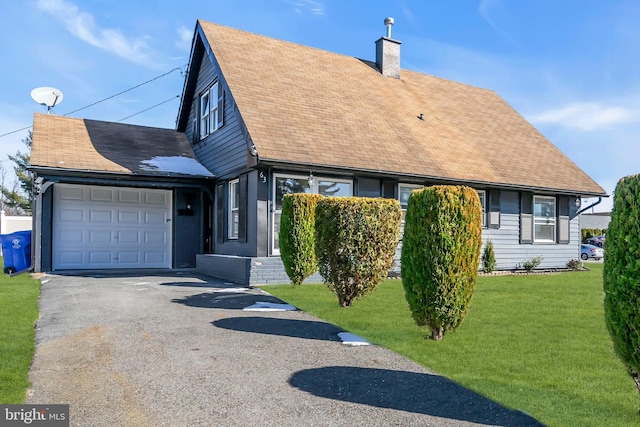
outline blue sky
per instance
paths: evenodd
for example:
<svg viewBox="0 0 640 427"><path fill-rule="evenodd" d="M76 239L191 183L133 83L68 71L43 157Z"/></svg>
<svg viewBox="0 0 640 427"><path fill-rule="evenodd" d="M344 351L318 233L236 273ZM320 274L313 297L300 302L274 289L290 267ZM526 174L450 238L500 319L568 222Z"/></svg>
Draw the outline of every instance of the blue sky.
<svg viewBox="0 0 640 427"><path fill-rule="evenodd" d="M640 172L640 27L640 2L629 0L454 0L450 1L422 0L375 1L371 0L234 0L126 2L103 0L29 0L0 2L2 74L0 104L0 135L31 125L34 113L47 111L30 98L31 89L48 85L60 89L65 97L52 113L63 115L167 73L151 82L70 116L117 122L132 115L125 123L174 128L190 44L196 18L368 60L374 60L374 41L386 33L382 22L387 15L395 18L392 37L401 41L401 67L494 90L611 194L619 178ZM25 148L21 142L27 130L0 137L0 159ZM594 210L610 210L610 198ZM12 163L6 160L0 163L4 169L11 169Z"/></svg>

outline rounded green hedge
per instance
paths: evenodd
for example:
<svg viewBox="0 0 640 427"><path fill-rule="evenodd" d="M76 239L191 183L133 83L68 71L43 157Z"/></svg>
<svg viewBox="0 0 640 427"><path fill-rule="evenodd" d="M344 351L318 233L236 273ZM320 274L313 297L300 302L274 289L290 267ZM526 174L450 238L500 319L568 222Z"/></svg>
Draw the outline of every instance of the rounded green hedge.
<svg viewBox="0 0 640 427"><path fill-rule="evenodd" d="M280 221L279 239L280 255L287 274L293 284L300 285L308 277L318 270L315 255L315 211L318 200L323 196L317 194L295 193L283 195L282 210Z"/></svg>
<svg viewBox="0 0 640 427"><path fill-rule="evenodd" d="M373 291L386 276L393 263L400 232L401 210L399 202L391 199L354 197L330 197L319 200L316 210L316 256L320 273L325 283L336 295L341 306L350 306L353 301Z"/></svg>
<svg viewBox="0 0 640 427"><path fill-rule="evenodd" d="M605 242L605 254L603 277L605 320L612 339L615 351L624 363L639 389L640 363L640 174L623 178L617 184L614 195L612 215Z"/></svg>
<svg viewBox="0 0 640 427"><path fill-rule="evenodd" d="M413 191L409 199L405 220L401 262L401 272L405 295L414 319L419 326L428 326L431 330L431 339L440 340L446 331L456 329L467 314L475 287L479 266L481 242L481 220L482 210L478 194L474 189L463 186L434 186Z"/></svg>

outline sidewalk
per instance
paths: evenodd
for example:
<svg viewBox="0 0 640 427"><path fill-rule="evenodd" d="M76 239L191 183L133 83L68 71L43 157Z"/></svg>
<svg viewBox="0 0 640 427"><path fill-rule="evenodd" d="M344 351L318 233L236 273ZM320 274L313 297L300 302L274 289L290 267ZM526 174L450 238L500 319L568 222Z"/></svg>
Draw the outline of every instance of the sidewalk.
<svg viewBox="0 0 640 427"><path fill-rule="evenodd" d="M442 377L431 373L417 364L379 346L346 346L338 338L340 329L300 311L272 312L253 312L242 310L258 302L281 302L257 289L248 290L207 277L184 273L164 273L160 275L130 276L46 276L42 279L41 316L37 326L37 348L30 376L33 386L28 403L69 403L72 426L455 426L487 425L500 426L533 426L542 424L520 412L509 410Z"/></svg>

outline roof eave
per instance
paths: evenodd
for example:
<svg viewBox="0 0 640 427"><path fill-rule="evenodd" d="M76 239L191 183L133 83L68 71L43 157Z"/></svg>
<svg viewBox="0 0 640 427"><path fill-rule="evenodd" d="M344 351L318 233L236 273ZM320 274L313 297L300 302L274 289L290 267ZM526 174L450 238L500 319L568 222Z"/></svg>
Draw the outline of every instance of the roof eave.
<svg viewBox="0 0 640 427"><path fill-rule="evenodd" d="M432 175L422 174L406 173L395 171L350 167L331 165L324 165L313 163L295 162L277 159L260 158L260 164L266 166L285 168L292 170L309 171L325 170L325 171L350 175L354 175L357 173L377 175L393 179L411 181L435 181L455 185L464 184L479 187L489 187L499 189L506 189L535 192L541 192L586 197L610 197L606 192L596 192L581 190L562 188L551 188L508 183L493 182L489 181L463 179Z"/></svg>
<svg viewBox="0 0 640 427"><path fill-rule="evenodd" d="M65 168L31 165L26 169L41 174L63 176L88 176L93 175L118 177L119 179L126 178L134 178L155 179L159 178L166 179L172 179L209 180L217 179L215 175L208 176L204 175L196 175L170 172L158 173L141 173L118 171L105 171L86 169Z"/></svg>

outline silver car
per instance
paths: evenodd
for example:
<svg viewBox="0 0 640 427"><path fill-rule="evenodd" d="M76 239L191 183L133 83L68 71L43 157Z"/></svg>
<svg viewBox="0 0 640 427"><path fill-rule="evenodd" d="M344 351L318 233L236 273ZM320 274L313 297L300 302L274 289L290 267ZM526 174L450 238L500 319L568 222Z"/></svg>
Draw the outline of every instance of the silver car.
<svg viewBox="0 0 640 427"><path fill-rule="evenodd" d="M598 260L604 258L604 249L600 247L593 245L585 244L581 244L581 259L583 260L594 259Z"/></svg>

